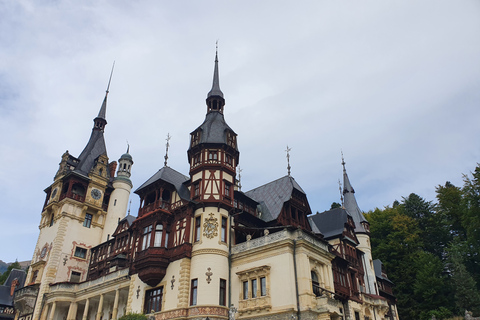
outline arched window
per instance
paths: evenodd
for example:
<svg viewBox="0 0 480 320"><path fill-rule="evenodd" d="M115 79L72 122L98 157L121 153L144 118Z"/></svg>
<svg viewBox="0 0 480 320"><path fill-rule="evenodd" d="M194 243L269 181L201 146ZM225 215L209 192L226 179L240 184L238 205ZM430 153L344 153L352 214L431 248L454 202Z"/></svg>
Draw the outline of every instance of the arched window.
<svg viewBox="0 0 480 320"><path fill-rule="evenodd" d="M315 273L312 269L311 273L312 285L312 290L315 295L317 297L321 295L321 293L318 276L317 277L316 271Z"/></svg>
<svg viewBox="0 0 480 320"><path fill-rule="evenodd" d="M163 225L161 224L157 224L155 230L155 236L154 243L154 247L161 247L162 245L163 227Z"/></svg>

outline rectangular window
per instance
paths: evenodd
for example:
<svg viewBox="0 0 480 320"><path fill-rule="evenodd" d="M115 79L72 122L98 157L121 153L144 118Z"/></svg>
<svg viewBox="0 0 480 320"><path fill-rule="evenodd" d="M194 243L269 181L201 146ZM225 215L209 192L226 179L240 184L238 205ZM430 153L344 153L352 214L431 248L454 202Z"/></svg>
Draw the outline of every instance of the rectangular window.
<svg viewBox="0 0 480 320"><path fill-rule="evenodd" d="M230 184L226 182L224 182L224 195L228 197L230 197Z"/></svg>
<svg viewBox="0 0 480 320"><path fill-rule="evenodd" d="M144 229L142 243L142 251L151 246L150 245L151 237L152 225L145 227Z"/></svg>
<svg viewBox="0 0 480 320"><path fill-rule="evenodd" d="M252 290L252 298L256 298L257 296L257 279L253 279L251 280Z"/></svg>
<svg viewBox="0 0 480 320"><path fill-rule="evenodd" d="M73 271L71 273L70 282L77 283L79 283L81 279L81 273Z"/></svg>
<svg viewBox="0 0 480 320"><path fill-rule="evenodd" d="M199 183L195 183L194 186L194 197L199 196L200 194L200 187Z"/></svg>
<svg viewBox="0 0 480 320"><path fill-rule="evenodd" d="M221 235L221 240L222 242L226 242L227 234L227 219L226 217L222 217Z"/></svg>
<svg viewBox="0 0 480 320"><path fill-rule="evenodd" d="M155 230L155 236L154 243L154 247L161 247L162 245L163 226L162 224L161 224L157 224Z"/></svg>
<svg viewBox="0 0 480 320"><path fill-rule="evenodd" d="M260 290L261 296L265 296L267 295L266 291L267 293L266 283L266 279L265 277L261 277L260 280Z"/></svg>
<svg viewBox="0 0 480 320"><path fill-rule="evenodd" d="M83 225L85 227L90 228L92 220L92 215L87 213L85 216L85 219Z"/></svg>
<svg viewBox="0 0 480 320"><path fill-rule="evenodd" d="M146 291L145 298L145 303L144 312L145 314L158 312L161 311L163 298L163 286L158 288Z"/></svg>
<svg viewBox="0 0 480 320"><path fill-rule="evenodd" d="M248 281L244 281L243 284L243 298L244 300L248 299Z"/></svg>
<svg viewBox="0 0 480 320"><path fill-rule="evenodd" d="M220 279L220 283L219 300L219 305L224 306L226 306L226 280L222 279Z"/></svg>
<svg viewBox="0 0 480 320"><path fill-rule="evenodd" d="M201 227L201 216L199 216L195 218L195 240L193 241L197 242L200 241Z"/></svg>
<svg viewBox="0 0 480 320"><path fill-rule="evenodd" d="M198 279L192 279L191 284L191 294L190 305L192 305L192 306L197 304L197 295L198 283Z"/></svg>
<svg viewBox="0 0 480 320"><path fill-rule="evenodd" d="M82 259L86 259L87 249L79 247L76 247L75 251L74 256Z"/></svg>

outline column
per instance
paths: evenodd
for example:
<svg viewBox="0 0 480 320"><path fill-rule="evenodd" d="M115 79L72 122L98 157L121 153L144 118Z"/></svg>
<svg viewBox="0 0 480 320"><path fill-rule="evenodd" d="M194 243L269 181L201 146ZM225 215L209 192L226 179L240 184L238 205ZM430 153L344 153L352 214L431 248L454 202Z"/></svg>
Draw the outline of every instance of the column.
<svg viewBox="0 0 480 320"><path fill-rule="evenodd" d="M101 293L99 303L97 311L96 320L101 320L103 312L103 307L104 295L102 294Z"/></svg>
<svg viewBox="0 0 480 320"><path fill-rule="evenodd" d="M117 319L118 308L119 294L119 289L116 289L115 294L114 303L112 313L112 319L115 320Z"/></svg>
<svg viewBox="0 0 480 320"><path fill-rule="evenodd" d="M75 302L71 302L69 308L67 316L67 320L75 320L76 318L77 307L77 303Z"/></svg>
<svg viewBox="0 0 480 320"><path fill-rule="evenodd" d="M54 302L53 301L52 306L49 317L48 319L51 320L53 320L56 307L56 302Z"/></svg>
<svg viewBox="0 0 480 320"><path fill-rule="evenodd" d="M89 298L87 298L85 304L84 312L83 315L82 320L87 320L88 315L89 303Z"/></svg>
<svg viewBox="0 0 480 320"><path fill-rule="evenodd" d="M40 320L46 320L47 318L48 313L50 304L46 304L45 308L42 313L40 317Z"/></svg>

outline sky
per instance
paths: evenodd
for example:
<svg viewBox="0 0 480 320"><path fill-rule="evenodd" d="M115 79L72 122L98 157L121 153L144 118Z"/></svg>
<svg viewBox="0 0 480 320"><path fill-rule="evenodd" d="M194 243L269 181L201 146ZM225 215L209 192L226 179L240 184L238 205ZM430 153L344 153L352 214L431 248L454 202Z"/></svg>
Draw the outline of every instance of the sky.
<svg viewBox="0 0 480 320"><path fill-rule="evenodd" d="M435 187L448 181L462 186L462 174L469 174L480 161L478 138L480 134L480 1L256 1L56 0L0 0L0 227L0 261L30 260L34 251L46 188L52 183L62 155L66 150L78 157L85 146L104 97L113 61L115 65L108 98L105 138L110 161L117 160L126 151L128 142L134 162L131 179L135 189L163 167L167 133L171 136L167 165L188 176L187 152L190 133L203 122L206 112L205 98L212 85L216 40L218 44L220 86L226 99L225 120L238 135L242 191L246 191L287 175L286 148L290 147L291 174L306 193L313 213L328 210L333 202L341 202L338 181L342 178L341 151L360 207L364 211L382 208L415 192L430 202L435 200ZM138 214L139 197L132 193L131 214Z"/></svg>

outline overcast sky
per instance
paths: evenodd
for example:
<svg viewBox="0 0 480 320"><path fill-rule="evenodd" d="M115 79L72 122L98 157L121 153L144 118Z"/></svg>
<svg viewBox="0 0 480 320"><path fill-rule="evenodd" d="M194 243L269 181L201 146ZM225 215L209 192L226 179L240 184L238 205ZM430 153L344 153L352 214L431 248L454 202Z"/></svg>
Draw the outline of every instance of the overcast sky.
<svg viewBox="0 0 480 320"><path fill-rule="evenodd" d="M8 262L31 259L38 235L38 227L46 189L52 182L64 150L78 157L87 142L104 96L112 63L116 62L108 100L105 137L110 161L117 160L126 150L128 140L134 161L132 180L135 189L163 166L166 135L171 134L168 165L188 176L187 151L190 133L203 122L206 111L205 98L212 84L216 39L219 43L220 85L226 99L225 120L238 135L243 192L287 175L286 146L291 147L292 175L305 191L313 212L328 210L333 201L340 202L338 179L342 178L341 149L344 154L348 173L361 209L365 211L383 207L413 192L429 200L435 200L435 187L448 181L462 185L462 174L471 172L480 160L480 1L280 1L78 1L0 0L0 227L0 259ZM132 215L138 212L138 196L132 193Z"/></svg>

